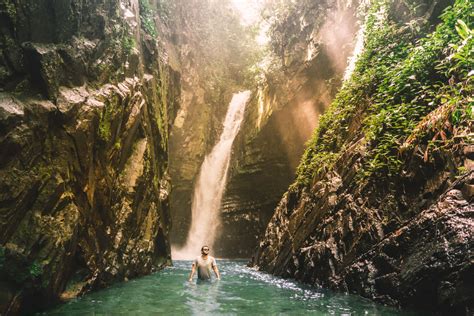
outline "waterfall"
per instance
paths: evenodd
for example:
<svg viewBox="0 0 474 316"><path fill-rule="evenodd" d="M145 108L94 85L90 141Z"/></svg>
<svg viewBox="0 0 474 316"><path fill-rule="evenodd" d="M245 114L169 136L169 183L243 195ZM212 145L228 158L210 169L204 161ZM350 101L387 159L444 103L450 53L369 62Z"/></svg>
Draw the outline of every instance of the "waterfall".
<svg viewBox="0 0 474 316"><path fill-rule="evenodd" d="M246 104L250 96L250 91L245 91L234 94L229 106L225 119L222 133L218 142L204 159L194 190L192 206L192 217L191 226L185 246L180 249L172 249L172 255L173 259L191 259L198 255L203 245L213 246L220 221L220 206L226 183L231 154L232 145L237 134L244 116L244 112Z"/></svg>

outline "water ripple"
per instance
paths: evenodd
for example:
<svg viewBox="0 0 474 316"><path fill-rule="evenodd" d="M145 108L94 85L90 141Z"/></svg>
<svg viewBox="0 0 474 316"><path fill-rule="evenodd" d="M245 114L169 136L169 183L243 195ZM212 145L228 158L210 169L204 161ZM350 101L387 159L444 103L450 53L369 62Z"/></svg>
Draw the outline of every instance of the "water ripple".
<svg viewBox="0 0 474 316"><path fill-rule="evenodd" d="M107 289L101 290L71 301L46 312L42 315L154 315L158 314L189 315L304 315L421 315L412 313L403 312L376 304L358 296L336 293L303 285L291 280L280 278L245 267L245 260L217 260L223 280L203 283L187 282L192 261L176 261L174 266L148 276L123 283L116 284Z"/></svg>

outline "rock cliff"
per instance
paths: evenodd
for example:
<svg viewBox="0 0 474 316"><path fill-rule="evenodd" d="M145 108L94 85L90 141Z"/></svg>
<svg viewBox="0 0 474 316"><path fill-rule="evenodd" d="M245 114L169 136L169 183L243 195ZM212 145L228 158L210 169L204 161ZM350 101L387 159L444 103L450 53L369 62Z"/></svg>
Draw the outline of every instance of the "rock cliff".
<svg viewBox="0 0 474 316"><path fill-rule="evenodd" d="M169 128L177 110L180 87L179 73L171 69L165 48L167 26L157 13L161 9L156 2L147 0L115 1L108 0L90 1L6 1L0 4L0 36L2 44L0 55L0 179L0 313L26 313L43 308L59 300L143 274L170 263L170 249L168 235L170 224L169 205L168 146Z"/></svg>
<svg viewBox="0 0 474 316"><path fill-rule="evenodd" d="M263 74L258 80L252 103L248 105L246 117L237 140L234 145L234 155L232 160L228 183L222 206L222 216L223 220L222 233L216 244L217 250L222 256L250 258L281 197L293 180L297 165L305 146L318 122L319 116L329 105L341 83L349 58L353 52L357 30L356 4L350 2L338 1L299 1L292 4L285 4L284 8L271 7L267 17L269 42L271 50L265 57L260 70Z"/></svg>
<svg viewBox="0 0 474 316"><path fill-rule="evenodd" d="M319 125L298 167L297 178L278 205L255 254L253 264L263 270L309 283L351 292L391 305L469 314L474 308L474 285L471 277L473 270L472 252L474 243L473 194L473 81L473 4L469 1L417 1L375 1L360 9L363 16L364 46L351 77L345 82L329 108L319 121Z"/></svg>

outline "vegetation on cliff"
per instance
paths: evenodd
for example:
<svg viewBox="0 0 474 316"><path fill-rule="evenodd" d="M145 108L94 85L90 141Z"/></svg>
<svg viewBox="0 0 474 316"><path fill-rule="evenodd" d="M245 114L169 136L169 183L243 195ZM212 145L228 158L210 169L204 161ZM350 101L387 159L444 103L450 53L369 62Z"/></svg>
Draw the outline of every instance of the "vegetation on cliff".
<svg viewBox="0 0 474 316"><path fill-rule="evenodd" d="M375 1L366 14L364 50L358 60L353 75L343 86L330 108L321 118L318 128L310 142L299 167L296 185L311 185L316 175L328 172L347 147L354 139L363 138L368 150L363 166L360 170L359 179L375 176L384 178L399 174L405 157L402 153L416 149L426 160L431 158L430 152L437 150L449 150L455 142L472 141L472 136L466 129L472 128L474 79L473 22L474 3L466 0L458 0L441 15L442 22L431 33L429 23L424 19L397 22L383 15L394 10L387 10L387 6L392 5L389 1ZM438 113L427 116L438 108ZM420 124L426 128L421 129Z"/></svg>
<svg viewBox="0 0 474 316"><path fill-rule="evenodd" d="M264 51L256 44L257 28L242 25L229 0L179 0L95 1L5 0L0 3L0 237L0 313L26 313L41 309L59 300L148 273L170 262L169 232L172 215L178 238L185 239L193 182L206 152L214 145L232 92L260 85L238 145L223 213L227 213L226 232L236 248L256 242L254 234L265 225L274 205L293 174L288 162L300 153L313 125L319 124L297 169L297 178L277 208L255 257L255 263L271 272L311 283L355 292L387 304L465 310L472 305L472 283L466 281L472 273L472 216L474 148L473 124L474 120L474 3L470 0L383 0L361 1L364 46L350 78L342 82L348 51L352 51L358 1L269 0L262 14L269 29L270 43L265 62L258 63ZM168 164L173 171L175 209L170 213L170 179ZM259 83L254 76L264 72ZM328 110L319 116L335 96Z"/></svg>
<svg viewBox="0 0 474 316"><path fill-rule="evenodd" d="M222 236L217 243L220 252L231 255L236 249L243 254L248 254L257 245L258 235L262 234L282 195L294 180L295 171L305 147L305 143L310 137L318 121L318 117L327 107L335 95L342 82L345 67L354 45L357 31L356 24L356 6L348 1L336 1L328 0L318 1L303 0L299 1L261 1L261 29L266 31L266 36L259 37L261 43L266 45L262 59L253 67L258 79L255 96L247 108L246 118L236 143L222 210L224 223ZM248 231L244 238L239 237L243 231Z"/></svg>
<svg viewBox="0 0 474 316"><path fill-rule="evenodd" d="M254 264L269 272L310 283L352 292L391 305L448 311L460 313L470 311L473 303L472 282L465 279L472 269L473 222L471 218L473 193L473 94L474 90L473 21L474 4L470 1L458 0L452 2L415 0L407 1L375 0L362 7L364 44L351 76L343 85L330 107L322 116L298 168L296 181L280 201L255 254Z"/></svg>

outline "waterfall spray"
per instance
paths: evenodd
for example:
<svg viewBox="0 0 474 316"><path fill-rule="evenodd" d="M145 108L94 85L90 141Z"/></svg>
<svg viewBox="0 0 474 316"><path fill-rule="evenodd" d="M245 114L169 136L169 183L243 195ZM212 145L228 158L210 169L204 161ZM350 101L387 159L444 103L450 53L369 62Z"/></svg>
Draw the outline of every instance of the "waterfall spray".
<svg viewBox="0 0 474 316"><path fill-rule="evenodd" d="M172 249L172 255L173 259L190 259L199 254L200 248L204 245L213 246L220 221L220 216L219 212L222 198L225 188L230 160L232 145L237 134L244 116L244 112L246 104L250 96L250 91L246 91L234 94L225 118L223 131L218 142L211 151L205 158L200 170L198 179L195 185L192 206L192 217L191 226L185 246L180 249Z"/></svg>

